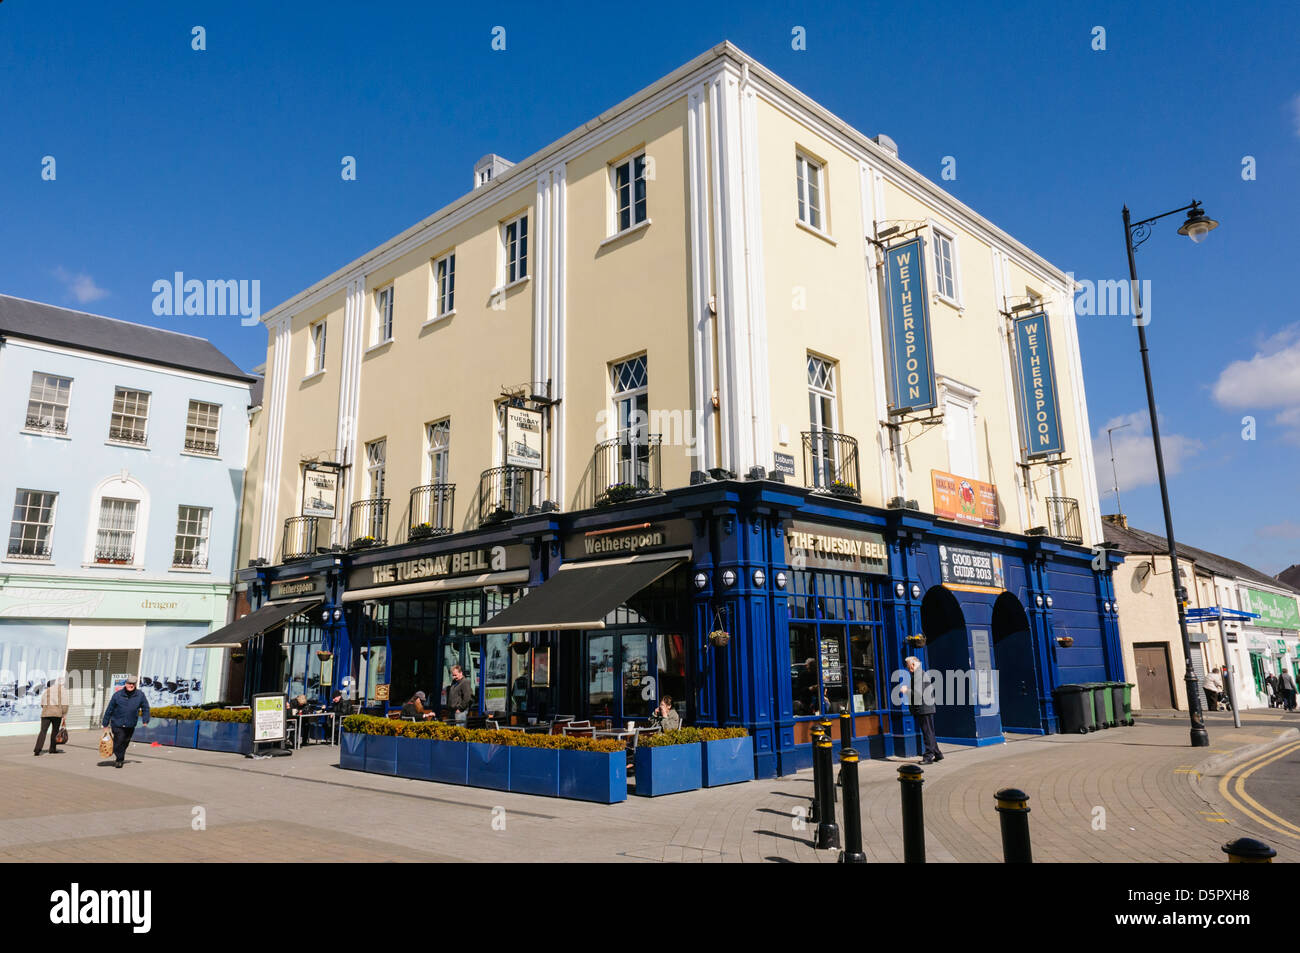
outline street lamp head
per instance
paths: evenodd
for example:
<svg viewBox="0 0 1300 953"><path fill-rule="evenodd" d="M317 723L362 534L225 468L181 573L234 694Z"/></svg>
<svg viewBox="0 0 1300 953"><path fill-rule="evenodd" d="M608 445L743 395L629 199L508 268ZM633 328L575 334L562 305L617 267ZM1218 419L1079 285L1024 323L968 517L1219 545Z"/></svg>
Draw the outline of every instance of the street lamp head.
<svg viewBox="0 0 1300 953"><path fill-rule="evenodd" d="M1218 227L1218 222L1206 216L1199 202L1193 202L1192 206L1184 223L1178 230L1179 234L1189 237L1193 242L1198 244L1202 242L1210 231Z"/></svg>

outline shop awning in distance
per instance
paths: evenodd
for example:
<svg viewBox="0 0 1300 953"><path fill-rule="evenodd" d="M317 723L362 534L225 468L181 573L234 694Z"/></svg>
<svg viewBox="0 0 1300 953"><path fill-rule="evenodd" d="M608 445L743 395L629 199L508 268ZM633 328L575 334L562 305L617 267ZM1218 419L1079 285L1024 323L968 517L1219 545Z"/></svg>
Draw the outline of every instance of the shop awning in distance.
<svg viewBox="0 0 1300 953"><path fill-rule="evenodd" d="M669 555L656 558L637 556L588 564L566 563L549 580L492 618L490 624L473 628L476 634L507 633L559 630L592 630L605 628L605 618L634 595L686 561L686 557Z"/></svg>
<svg viewBox="0 0 1300 953"><path fill-rule="evenodd" d="M310 610L321 604L319 598L289 602L268 604L249 614L189 644L186 648L238 648L250 639L283 622L293 616Z"/></svg>

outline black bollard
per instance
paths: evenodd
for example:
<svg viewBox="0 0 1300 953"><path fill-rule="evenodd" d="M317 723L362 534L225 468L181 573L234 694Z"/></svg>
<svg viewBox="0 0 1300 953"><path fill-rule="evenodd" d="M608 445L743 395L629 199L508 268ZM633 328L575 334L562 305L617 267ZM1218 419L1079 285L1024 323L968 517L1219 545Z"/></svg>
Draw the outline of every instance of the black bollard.
<svg viewBox="0 0 1300 953"><path fill-rule="evenodd" d="M922 790L923 780L923 770L916 764L903 764L898 770L902 802L902 820L905 863L926 863L926 857Z"/></svg>
<svg viewBox="0 0 1300 953"><path fill-rule="evenodd" d="M815 846L820 849L838 849L840 845L839 827L836 823L835 802L832 756L832 740L828 737L824 736L817 741L814 750L814 759L821 762L820 777L818 792L820 803L818 809L818 822Z"/></svg>
<svg viewBox="0 0 1300 953"><path fill-rule="evenodd" d="M859 756L852 747L841 749L841 766L840 777L844 791L844 834L845 846L839 857L839 863L866 863L867 859L863 851L858 778Z"/></svg>
<svg viewBox="0 0 1300 953"><path fill-rule="evenodd" d="M1264 842L1251 838L1243 837L1223 845L1222 850L1228 857L1229 863L1273 863L1272 858L1276 855L1276 851Z"/></svg>
<svg viewBox="0 0 1300 953"><path fill-rule="evenodd" d="M999 813L1004 856L1004 863L1032 863L1032 857L1028 819L1030 810L1027 804L1028 795L1018 789L1007 788L995 793L996 809Z"/></svg>
<svg viewBox="0 0 1300 953"><path fill-rule="evenodd" d="M833 728L834 722L828 715L823 714L819 720L819 724L828 742L833 739ZM833 805L838 802L838 794L836 790L836 782L833 780L830 785L831 797L830 803ZM827 759L827 769L832 778L834 779L833 757Z"/></svg>
<svg viewBox="0 0 1300 953"><path fill-rule="evenodd" d="M842 710L839 717L840 731L840 744L841 772L836 782L837 786L841 785L843 772L842 764L845 752L853 749L853 715L846 710Z"/></svg>
<svg viewBox="0 0 1300 953"><path fill-rule="evenodd" d="M821 769L820 761L817 755L817 746L820 739L824 737L824 732L819 725L814 724L811 730L813 779L813 793L809 806L807 819L809 823L815 824L819 822L819 803L821 787L820 779Z"/></svg>

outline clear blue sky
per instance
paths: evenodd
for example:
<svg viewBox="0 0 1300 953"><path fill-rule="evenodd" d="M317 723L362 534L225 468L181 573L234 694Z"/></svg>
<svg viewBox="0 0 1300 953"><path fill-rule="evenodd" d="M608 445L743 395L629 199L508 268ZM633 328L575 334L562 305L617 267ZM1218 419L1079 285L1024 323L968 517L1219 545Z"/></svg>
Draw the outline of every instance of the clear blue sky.
<svg viewBox="0 0 1300 953"><path fill-rule="evenodd" d="M1300 210L1300 17L1296 4L1008 3L922 5L826 2L810 5L668 3L577 6L551 4L49 2L3 0L0 14L0 291L208 336L245 368L264 360L265 332L229 318L154 318L152 283L180 271L194 278L260 278L264 311L467 191L472 163L487 151L521 159L723 39L729 39L861 130L893 136L905 161L937 181L944 155L957 159L953 193L1079 279L1119 279L1127 276L1119 209L1126 201L1140 218L1199 200L1223 226L1199 247L1176 235L1179 219L1166 221L1139 253L1140 276L1153 282L1151 345L1180 537L1274 572L1300 560L1300 314L1284 278L1296 274ZM1135 331L1126 317L1079 317L1084 368L1103 486L1111 484L1104 426L1146 414ZM1123 504L1135 526L1162 529L1145 433L1139 425L1115 432ZM358 157L358 181L340 179L342 155ZM496 24L507 28L505 53L489 48ZM190 49L194 25L206 27L206 52ZM56 157L57 180L41 181L41 160ZM790 48L794 26L806 28L807 50ZM1256 418L1257 440L1240 438L1246 414ZM1256 179L1242 180L1244 156L1255 157ZM1095 26L1106 28L1106 50L1092 49Z"/></svg>

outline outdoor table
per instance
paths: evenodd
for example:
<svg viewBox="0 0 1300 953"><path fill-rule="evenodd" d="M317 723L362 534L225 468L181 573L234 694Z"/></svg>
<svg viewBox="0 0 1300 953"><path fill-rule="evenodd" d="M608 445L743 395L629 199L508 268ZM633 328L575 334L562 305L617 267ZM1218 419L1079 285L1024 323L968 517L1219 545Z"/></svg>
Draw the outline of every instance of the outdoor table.
<svg viewBox="0 0 1300 953"><path fill-rule="evenodd" d="M329 744L333 744L333 726L334 712L316 712L314 713L300 713L295 716L297 724L295 743L295 747L301 748L303 739L303 721L306 719L313 719L317 718L330 719L330 723L326 737L327 739L324 743Z"/></svg>

